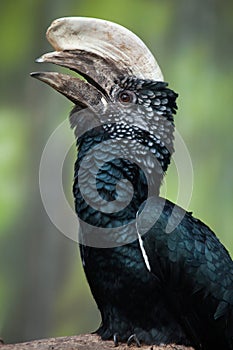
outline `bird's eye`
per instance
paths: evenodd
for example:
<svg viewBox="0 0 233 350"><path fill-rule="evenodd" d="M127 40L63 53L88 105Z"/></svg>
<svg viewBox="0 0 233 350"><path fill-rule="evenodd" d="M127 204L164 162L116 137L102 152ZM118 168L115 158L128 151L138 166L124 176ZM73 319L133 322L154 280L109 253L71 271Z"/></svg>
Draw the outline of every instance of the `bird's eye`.
<svg viewBox="0 0 233 350"><path fill-rule="evenodd" d="M118 96L118 100L122 103L131 103L135 102L135 94L131 91L123 91L121 92L120 92Z"/></svg>

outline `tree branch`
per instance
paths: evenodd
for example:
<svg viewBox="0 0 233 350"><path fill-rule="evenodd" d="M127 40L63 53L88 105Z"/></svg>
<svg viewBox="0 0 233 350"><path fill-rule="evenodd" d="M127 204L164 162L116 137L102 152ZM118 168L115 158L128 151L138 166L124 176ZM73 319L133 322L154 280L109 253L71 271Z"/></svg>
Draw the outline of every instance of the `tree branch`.
<svg viewBox="0 0 233 350"><path fill-rule="evenodd" d="M12 344L7 345L3 344L2 346L0 343L0 350L111 350L115 348L113 341L102 341L99 336L91 334L84 335L64 337L36 340L24 343ZM195 350L192 348L178 345L158 346L143 346L139 349L144 350ZM129 347L125 344L121 344L115 349L120 350L128 350L126 349L135 350L139 348L135 346Z"/></svg>

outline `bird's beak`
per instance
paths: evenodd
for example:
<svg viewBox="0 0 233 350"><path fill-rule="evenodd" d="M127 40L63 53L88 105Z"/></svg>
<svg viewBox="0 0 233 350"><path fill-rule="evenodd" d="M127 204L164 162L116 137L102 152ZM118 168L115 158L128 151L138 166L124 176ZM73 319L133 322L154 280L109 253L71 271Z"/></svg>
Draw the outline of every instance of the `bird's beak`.
<svg viewBox="0 0 233 350"><path fill-rule="evenodd" d="M85 81L78 78L63 74L52 72L41 72L31 73L32 76L46 83L75 103L83 107L92 107L100 103L105 103L111 100L110 93L114 80L118 79L120 75L133 75L143 79L150 79L159 81L163 81L163 77L160 69L154 57L144 43L134 33L119 25L108 21L92 18L70 17L55 20L47 30L47 39L56 51L45 54L36 61L38 62L53 63L70 69L78 73L85 78Z"/></svg>

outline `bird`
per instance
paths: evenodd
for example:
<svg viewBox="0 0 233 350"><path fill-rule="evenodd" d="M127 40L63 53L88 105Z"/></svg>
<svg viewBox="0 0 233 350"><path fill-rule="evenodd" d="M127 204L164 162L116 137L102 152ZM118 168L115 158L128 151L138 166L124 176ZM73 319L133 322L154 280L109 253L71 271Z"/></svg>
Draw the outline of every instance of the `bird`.
<svg viewBox="0 0 233 350"><path fill-rule="evenodd" d="M47 38L55 50L37 59L38 63L51 63L71 69L81 76L75 76L54 72L31 72L31 76L49 85L72 101L75 105L70 114L70 124L74 130L77 147L77 158L75 163L73 191L76 211L80 224L79 243L83 267L92 293L101 315L102 322L96 333L105 340L112 339L117 347L119 342L142 344L180 344L193 347L197 350L233 349L233 263L229 253L210 228L187 211L160 195L160 188L174 152L174 117L177 111L177 95L164 80L159 66L153 55L141 39L125 27L109 21L85 17L67 17L54 20L47 32Z"/></svg>

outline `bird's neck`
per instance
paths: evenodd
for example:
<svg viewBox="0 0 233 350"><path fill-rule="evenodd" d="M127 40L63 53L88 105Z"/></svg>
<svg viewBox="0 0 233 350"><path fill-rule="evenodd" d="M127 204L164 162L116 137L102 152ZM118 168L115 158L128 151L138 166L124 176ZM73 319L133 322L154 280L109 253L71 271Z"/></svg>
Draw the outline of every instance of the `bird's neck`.
<svg viewBox="0 0 233 350"><path fill-rule="evenodd" d="M75 177L73 190L74 194L76 211L80 220L95 227L118 227L125 225L134 220L139 209L148 196L158 195L164 172L163 168L155 156L157 149L147 147L135 139L121 138L120 125L112 124L97 127L88 131L77 140L78 150L78 157L75 166Z"/></svg>

